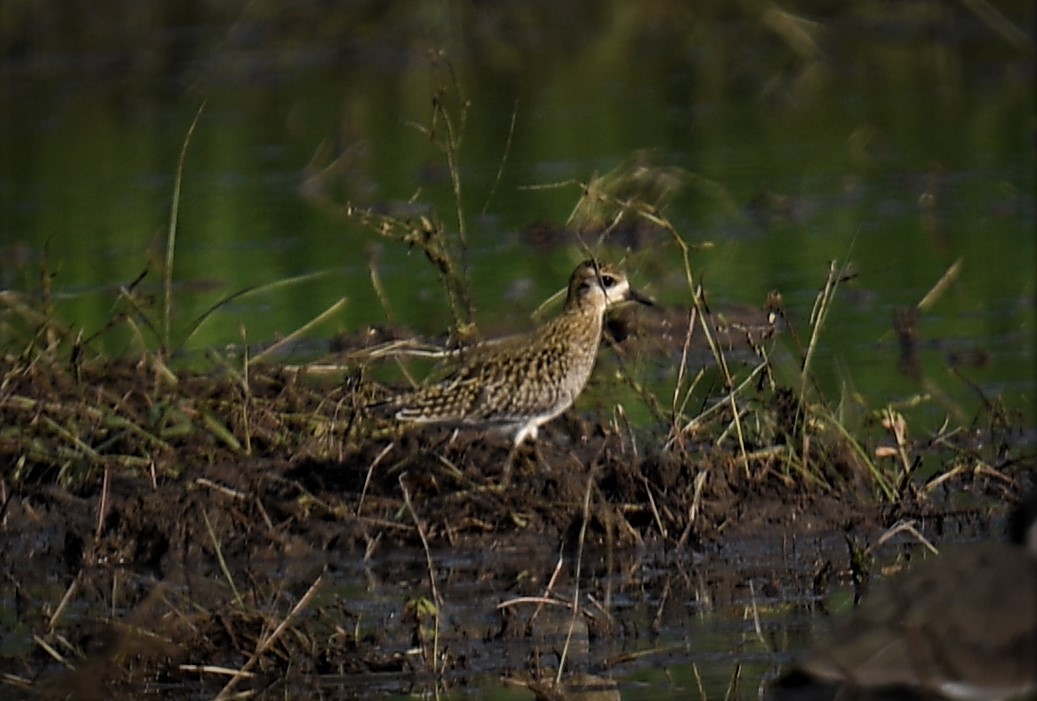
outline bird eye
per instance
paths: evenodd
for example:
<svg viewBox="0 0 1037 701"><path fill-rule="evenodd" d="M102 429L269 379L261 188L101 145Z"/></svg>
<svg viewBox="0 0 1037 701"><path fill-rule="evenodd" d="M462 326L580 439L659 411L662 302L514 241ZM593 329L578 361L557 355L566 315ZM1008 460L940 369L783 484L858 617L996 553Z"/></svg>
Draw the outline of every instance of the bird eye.
<svg viewBox="0 0 1037 701"><path fill-rule="evenodd" d="M616 283L616 278L611 275L606 274L601 276L602 282L605 288L609 288L613 287Z"/></svg>

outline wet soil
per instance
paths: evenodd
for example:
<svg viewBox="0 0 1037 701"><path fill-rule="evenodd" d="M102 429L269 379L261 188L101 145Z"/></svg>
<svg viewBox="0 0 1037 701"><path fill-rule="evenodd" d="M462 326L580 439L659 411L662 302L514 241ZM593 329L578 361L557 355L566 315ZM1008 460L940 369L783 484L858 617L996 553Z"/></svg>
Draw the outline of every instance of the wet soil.
<svg viewBox="0 0 1037 701"><path fill-rule="evenodd" d="M251 690L257 696L367 697L418 689L465 686L471 677L488 674L551 699L553 671L562 663L584 681L619 665L644 664L630 652L632 640L650 644L688 618L687 601L709 602L709 609L751 597L816 602L834 581L865 587L870 563L863 549L892 524L909 518L931 539L997 536L999 517L1034 475L1009 459L995 469L959 470L925 489L905 480L895 500L881 499L844 444L816 450L826 466L809 479L786 472L776 454L750 447L752 462L740 451L690 439L667 449L661 432L627 430L572 412L545 428L537 445L513 455L506 439L439 430L402 432L369 422L360 410L368 390L360 377L328 385L285 370L256 368L249 373L173 374L155 359L131 365L48 367L6 359L0 405L2 478L0 668L5 686L14 696L96 699L188 690L200 698ZM1004 449L1005 433L966 434L957 452Z"/></svg>

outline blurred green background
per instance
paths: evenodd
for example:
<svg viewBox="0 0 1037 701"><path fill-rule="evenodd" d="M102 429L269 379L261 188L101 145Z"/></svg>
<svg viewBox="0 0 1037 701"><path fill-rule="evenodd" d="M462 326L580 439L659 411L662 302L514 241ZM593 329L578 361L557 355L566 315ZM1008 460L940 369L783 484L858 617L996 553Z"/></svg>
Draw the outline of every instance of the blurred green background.
<svg viewBox="0 0 1037 701"><path fill-rule="evenodd" d="M275 340L347 297L340 311L309 333L315 355L334 334L353 334L388 321L370 282L369 265L377 265L397 323L422 335L443 334L452 319L434 270L420 254L397 247L336 212L345 202L403 216L426 215L458 229L446 159L425 130L433 125L433 97L439 94L463 137L459 162L477 323L489 335L528 328L528 314L559 287L582 254L563 226L581 194L577 183L612 171L650 174L644 195L661 206L688 243L713 243L691 260L715 310L760 307L771 290L780 291L801 336L831 259L847 265L858 277L841 288L821 342L816 370L822 387L835 394L852 387L877 404L909 397L921 389L918 380L899 371L893 315L918 303L956 260L961 272L919 321L919 346L929 390L936 385L963 417L980 404L974 387L1022 410L1033 427L1035 390L1034 5L1030 2L638 2L151 2L11 2L0 9L3 88L0 133L0 287L39 296L45 263L61 317L93 334L119 309L118 288L153 266L139 289L157 298L178 155L192 118L205 105L185 159L175 266L175 336L184 337L202 311L238 290L305 275L312 277L228 302L188 339L186 350ZM614 236L600 252L625 261L636 285L670 306L688 305L678 249L668 237L639 229ZM133 337L120 326L95 340L111 354L137 350ZM678 358L655 358L663 380ZM5 324L0 340L9 347L15 335Z"/></svg>

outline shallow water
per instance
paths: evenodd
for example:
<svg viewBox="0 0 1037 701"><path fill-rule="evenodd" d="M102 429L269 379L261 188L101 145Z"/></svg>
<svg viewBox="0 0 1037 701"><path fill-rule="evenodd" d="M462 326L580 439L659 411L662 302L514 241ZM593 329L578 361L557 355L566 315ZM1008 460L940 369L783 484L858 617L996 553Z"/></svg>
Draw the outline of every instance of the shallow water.
<svg viewBox="0 0 1037 701"><path fill-rule="evenodd" d="M517 680L553 677L572 622L570 609L558 606L541 609L522 597L548 596L561 604L578 599L583 613L569 643L563 679L583 674L615 685L604 698L661 701L688 697L755 699L797 655L808 649L852 609L858 592L851 581L847 538L873 540L879 534L855 530L796 536L774 532L697 546L611 550L597 546L587 547L580 561L579 591L575 591L575 552L567 551L559 568L559 553L537 539L506 540L481 550L433 549L430 554L443 607L439 650L462 661L442 678L437 688L442 698L529 698L529 692L516 687ZM356 630L395 630L402 602L430 594L427 562L391 552L364 562L351 558L333 559L322 604L338 603L355 615ZM429 695L438 685L414 675L375 674L306 681L320 685L349 697ZM916 521L919 533L942 548L961 547L976 539L995 537L1003 525L953 517ZM902 531L874 550L871 587L911 563L931 556L914 536ZM420 657L408 640L396 640L395 644ZM511 615L501 615L502 604Z"/></svg>
<svg viewBox="0 0 1037 701"><path fill-rule="evenodd" d="M579 593L574 590L573 555L567 556L549 592L548 584L558 564L558 553L528 537L525 544L480 549L434 549L431 553L442 608L438 650L451 666L436 682L426 674L421 651L413 639L413 624L405 621L407 602L430 595L427 563L412 550L382 553L365 562L357 553L291 562L283 574L283 592L260 608L292 605L326 565L320 592L302 615L325 620L330 635L348 634L375 647L375 659L408 658L413 671L332 672L316 677L261 675L252 684L262 698L410 698L435 694L441 698L529 699L521 683L555 676L572 618L565 605L578 598L582 612L567 648L564 679L587 674L614 687L606 698L658 701L691 697L750 699L853 605L844 534L831 533L796 539L768 535L683 550L589 548L582 556ZM132 625L139 613L83 603L112 575L111 595L156 586L134 569L108 565L83 571L72 605L62 616L62 629L72 629L115 614ZM143 681L142 691L186 698L211 698L227 678L213 673L195 675L181 667L176 680ZM61 576L30 575L12 558L8 564L27 595L38 601L59 601L64 587ZM206 588L227 593L223 575L214 571L210 578L194 574L183 591L166 590L162 596L172 604L178 597L197 598ZM910 538L897 538L878 550L876 563L902 567L905 553L923 557L921 546ZM34 648L30 631L4 624L4 656L15 660ZM263 580L271 563L230 563L241 587L244 571ZM522 597L548 596L559 603L534 614L537 604ZM814 578L825 561L832 565L831 580L818 586ZM204 663L186 651L182 664ZM198 606L214 605L215 600L201 598Z"/></svg>

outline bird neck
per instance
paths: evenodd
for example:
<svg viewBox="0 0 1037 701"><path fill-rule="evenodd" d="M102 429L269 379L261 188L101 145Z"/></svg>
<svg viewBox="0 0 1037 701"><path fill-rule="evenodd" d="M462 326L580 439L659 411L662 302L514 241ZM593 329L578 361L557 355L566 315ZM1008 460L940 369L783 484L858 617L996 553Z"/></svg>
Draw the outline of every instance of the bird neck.
<svg viewBox="0 0 1037 701"><path fill-rule="evenodd" d="M590 299L578 299L570 302L563 311L563 315L569 316L590 318L595 317L600 320L603 316L606 310L606 305Z"/></svg>
<svg viewBox="0 0 1037 701"><path fill-rule="evenodd" d="M583 305L578 304L567 308L553 321L552 325L564 327L569 326L574 327L579 331L573 339L574 343L581 344L585 341L596 345L600 338L602 331L603 319L605 307L585 302Z"/></svg>

